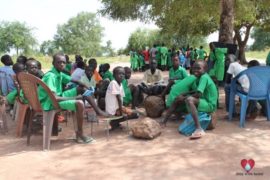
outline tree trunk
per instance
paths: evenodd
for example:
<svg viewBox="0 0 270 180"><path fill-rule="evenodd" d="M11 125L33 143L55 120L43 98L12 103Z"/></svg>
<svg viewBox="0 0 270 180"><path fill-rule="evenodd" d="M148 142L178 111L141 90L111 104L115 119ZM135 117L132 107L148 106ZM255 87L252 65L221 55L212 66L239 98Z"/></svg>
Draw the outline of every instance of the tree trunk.
<svg viewBox="0 0 270 180"><path fill-rule="evenodd" d="M219 38L219 42L226 43L233 43L233 37L234 23L234 8L235 0L220 0L221 8L220 23Z"/></svg>
<svg viewBox="0 0 270 180"><path fill-rule="evenodd" d="M238 58L242 64L247 64L247 61L245 55L245 49L246 43L245 45L241 43L240 45L239 43L239 51Z"/></svg>
<svg viewBox="0 0 270 180"><path fill-rule="evenodd" d="M247 40L248 41L251 29L253 26L253 24L245 24L241 25L239 28L235 28L234 30L235 34L234 40L235 38L239 47L239 52L238 59L242 62L240 63L246 64L247 62L245 55L245 48L247 44ZM243 34L244 34L244 37L242 41L242 35L241 37L240 30L243 28L245 28L245 30Z"/></svg>
<svg viewBox="0 0 270 180"><path fill-rule="evenodd" d="M17 46L16 48L16 53L17 57L19 53L19 48Z"/></svg>

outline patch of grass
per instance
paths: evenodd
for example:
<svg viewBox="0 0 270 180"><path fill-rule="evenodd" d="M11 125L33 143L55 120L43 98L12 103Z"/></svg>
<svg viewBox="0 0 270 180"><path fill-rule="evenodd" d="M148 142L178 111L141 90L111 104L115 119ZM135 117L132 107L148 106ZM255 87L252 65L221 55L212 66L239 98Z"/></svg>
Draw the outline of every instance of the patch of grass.
<svg viewBox="0 0 270 180"><path fill-rule="evenodd" d="M255 59L260 61L261 62L265 62L267 56L270 50L270 49L265 49L267 50L259 51L247 51L246 54L245 53L247 59L250 60Z"/></svg>
<svg viewBox="0 0 270 180"><path fill-rule="evenodd" d="M98 64L107 63L124 62L129 62L130 58L129 56L121 55L123 56L109 57L93 57L97 60ZM52 66L52 57L50 56L37 55L35 56L28 56L34 58L39 61L40 61L42 65L42 69L50 69ZM12 56L13 61L15 64L17 57L17 56ZM72 62L74 62L74 56L70 56ZM4 66L3 65L0 61L0 66ZM88 60L91 58L85 58Z"/></svg>

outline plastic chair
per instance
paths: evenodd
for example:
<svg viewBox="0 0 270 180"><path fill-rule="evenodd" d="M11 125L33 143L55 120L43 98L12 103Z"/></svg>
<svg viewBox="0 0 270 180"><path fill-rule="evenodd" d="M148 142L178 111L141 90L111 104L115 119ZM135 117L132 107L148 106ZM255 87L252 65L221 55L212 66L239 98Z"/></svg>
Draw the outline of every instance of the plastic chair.
<svg viewBox="0 0 270 180"><path fill-rule="evenodd" d="M248 101L251 100L266 100L266 105L267 119L269 122L270 118L270 67L264 66L258 66L256 67L252 67L245 70L240 73L232 80L231 85L230 93L229 110L229 120L232 120L232 118L234 110L234 105L235 95L239 96L241 100L240 124L240 127L244 127L245 123L246 110L248 105ZM237 89L237 82L239 78L244 75L248 77L250 85L249 89L247 93L241 92Z"/></svg>
<svg viewBox="0 0 270 180"><path fill-rule="evenodd" d="M17 79L19 83L20 87L23 91L24 92L24 96L28 101L29 107L30 105L29 121L27 137L27 143L29 146L30 142L31 131L32 125L33 117L35 113L42 112L43 116L43 150L49 150L50 148L50 138L51 136L53 123L56 113L60 112L61 110L57 101L55 97L51 91L44 82L43 82L38 78L30 74L25 73L21 73L17 74ZM54 110L47 111L43 111L41 107L41 105L38 98L38 91L37 93L38 86L41 86L46 91L52 102L54 109ZM75 128L77 126L76 121L74 121ZM73 119L76 117L75 113Z"/></svg>
<svg viewBox="0 0 270 180"><path fill-rule="evenodd" d="M4 100L2 103L1 101L0 108L0 127L1 133L5 134L6 133L8 132L7 122L6 107Z"/></svg>
<svg viewBox="0 0 270 180"><path fill-rule="evenodd" d="M25 119L30 118L25 116L27 116L27 111L30 111L30 106L27 104L22 103L20 99L18 97L16 100L17 105L16 110L15 120L17 124L16 125L16 136L18 137L22 137L23 126L25 121Z"/></svg>

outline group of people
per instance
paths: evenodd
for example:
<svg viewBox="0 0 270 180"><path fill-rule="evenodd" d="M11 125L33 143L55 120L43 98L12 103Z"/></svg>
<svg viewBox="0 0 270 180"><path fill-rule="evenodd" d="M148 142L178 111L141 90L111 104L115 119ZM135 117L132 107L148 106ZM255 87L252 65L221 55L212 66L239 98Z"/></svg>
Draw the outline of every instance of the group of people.
<svg viewBox="0 0 270 180"><path fill-rule="evenodd" d="M131 69L136 72L137 71L144 71L149 68L150 59L151 60L155 59L157 62L159 70L160 68L163 72L165 70L169 70L172 66L172 57L176 54L178 55L180 63L180 66L185 67L183 68L189 69L197 59L205 60L207 57L207 53L203 48L203 46L200 46L200 48L195 48L187 46L188 47L182 47L178 49L174 48L174 47L170 49L166 47L164 43L160 45L154 44L152 48L150 48L146 47L145 50L135 50L133 49L129 52L130 58Z"/></svg>
<svg viewBox="0 0 270 180"><path fill-rule="evenodd" d="M207 55L202 46L198 52L198 59L193 59L192 48L187 49L185 54L189 54L189 60L190 64L186 63L184 67L180 55L182 51L177 52L166 50L165 46L158 48L155 44L152 49L143 53L148 54L144 64L147 65L144 73L142 82L137 85L128 82L134 70L135 65L131 63L131 67L115 67L111 73L110 68L110 64L106 63L99 66L99 71L97 71L97 59L91 58L86 63L80 55L75 55L75 63L71 63L68 56L61 53L58 53L53 56L52 63L53 67L44 74L41 68L41 63L36 59L23 56L19 56L15 65L9 55L5 55L1 57L1 62L5 65L0 68L0 72L4 72L9 75L8 86L1 86L2 95L6 96L7 101L10 105L14 104L16 97L19 96L24 99L22 92L18 92L16 78L16 74L22 72L26 72L40 78L48 86L55 96L62 110L76 111L78 127L76 133L76 138L78 142L89 143L94 139L83 134L83 115L85 103L89 103L98 115L105 117L120 116L121 118L111 122L111 126L112 130L120 127L120 123L126 120L138 118L138 114L136 110L143 101L145 96L153 95L161 97L165 101L166 109L161 124L165 125L171 115L178 112L182 113L190 113L196 128L190 138L201 138L205 133L205 127L201 127L199 113L201 112L210 114L216 111L218 107L218 84L225 79L225 89L226 109L228 111L230 82L232 78L245 69L233 55L226 56L227 48L217 48L210 42L210 50L208 61L205 60ZM52 110L53 106L52 102L42 87L38 87L39 100L44 111ZM246 92L249 88L248 79L244 77L239 82L239 88ZM165 83L162 76L162 71L158 67L164 70L169 67L169 78L168 83ZM248 67L259 65L259 61L253 60L249 62ZM256 107L256 102L251 102L249 112L253 112ZM229 62L228 69L225 74L225 62ZM136 52L132 52L132 56L136 56ZM213 65L209 67L209 61ZM173 54L168 55L169 51ZM160 59L158 56L160 50ZM191 65L190 72L188 70Z"/></svg>
<svg viewBox="0 0 270 180"><path fill-rule="evenodd" d="M7 83L1 83L1 95L6 96L6 100L9 105L14 105L16 97L24 98L24 103L27 103L27 99L25 99L16 79L16 74L23 72L29 73L41 79L48 86L55 96L62 110L76 111L76 118L78 127L76 133L76 138L78 142L89 143L94 139L83 134L83 125L85 102L89 103L98 115L103 117L122 116L119 120L111 122L112 129L118 128L120 126L120 122L127 120L127 119L138 118L138 114L129 109L122 106L123 98L125 94L122 84L127 73L124 72L131 72L130 68L116 67L113 71L112 75L106 76L106 74L110 74L112 72L105 72L101 77L96 69L97 67L97 63L96 59L90 59L86 65L80 55L76 55L74 64L70 64L68 56L61 53L57 53L53 57L52 63L53 67L49 71L44 74L41 69L38 61L32 58L27 58L24 56L17 57L17 61L14 65L12 59L9 55L2 56L1 60L4 66L0 68L0 71L5 73L11 79L4 79ZM44 89L40 86L38 90L39 99L43 110L48 111L54 108L51 100ZM105 102L105 108L104 110L96 103L97 99L103 99ZM125 91L130 91L130 90L127 84ZM130 99L126 98L126 103L130 103ZM7 85L5 88L2 84ZM128 92L126 96L128 98Z"/></svg>

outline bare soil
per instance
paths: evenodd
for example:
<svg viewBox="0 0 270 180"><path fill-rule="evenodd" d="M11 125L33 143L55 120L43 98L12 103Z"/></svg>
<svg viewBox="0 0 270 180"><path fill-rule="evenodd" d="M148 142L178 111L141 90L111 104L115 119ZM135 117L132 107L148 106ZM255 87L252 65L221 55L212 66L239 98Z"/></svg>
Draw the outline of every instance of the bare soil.
<svg viewBox="0 0 270 180"><path fill-rule="evenodd" d="M125 122L123 123L124 129L111 132L109 140L106 139L105 127L105 123L94 124L94 131L93 136L97 142L90 144L78 144L69 139L75 135L71 118L67 124L61 124L63 131L56 137L52 138L50 151L42 151L42 132L36 133L31 137L31 142L30 146L26 146L26 136L19 138L15 138L15 122L9 119L9 132L5 135L0 134L0 179L6 180L11 179L99 179L122 179L126 180L133 179L137 180L146 179L204 179L208 180L215 179L270 179L270 122L267 122L265 117L259 116L254 121L247 121L245 128L239 128L239 119L237 118L230 122L225 118L226 115L225 108L217 110L218 123L215 130L206 131L206 135L202 138L197 140L191 140L187 137L178 133L177 129L182 119L172 120L168 122L167 127L162 129L162 135L153 140L146 140L136 139L130 136ZM249 174L246 174L240 163L242 159L254 159L255 165ZM131 83L139 83L142 79L142 73L137 72L132 75ZM90 123L84 122L84 132L90 136ZM220 88L220 104L224 106L224 91ZM130 127L136 120L129 121ZM168 72L164 72L164 76L168 76ZM146 117L142 116L138 120Z"/></svg>

